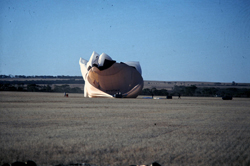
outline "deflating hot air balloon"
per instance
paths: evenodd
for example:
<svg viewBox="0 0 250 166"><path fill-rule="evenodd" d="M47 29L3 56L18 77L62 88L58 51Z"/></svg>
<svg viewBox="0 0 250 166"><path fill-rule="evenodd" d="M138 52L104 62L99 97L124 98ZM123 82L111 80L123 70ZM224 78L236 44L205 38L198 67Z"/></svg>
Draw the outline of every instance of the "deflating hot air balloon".
<svg viewBox="0 0 250 166"><path fill-rule="evenodd" d="M143 79L141 75L141 68L139 62L133 62L135 61L127 62L123 63L123 62L118 63L111 58L111 57L104 53L100 55L95 52L94 51L88 61L82 58L80 58L79 62L82 75L85 82L84 91L84 96L92 98L100 97L107 98L135 98L139 95L142 90L143 86Z"/></svg>

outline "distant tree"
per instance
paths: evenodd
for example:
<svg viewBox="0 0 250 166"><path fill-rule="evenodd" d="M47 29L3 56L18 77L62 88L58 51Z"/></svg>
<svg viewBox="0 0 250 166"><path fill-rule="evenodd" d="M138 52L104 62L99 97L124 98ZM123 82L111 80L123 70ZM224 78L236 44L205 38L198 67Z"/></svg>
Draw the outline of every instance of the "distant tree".
<svg viewBox="0 0 250 166"><path fill-rule="evenodd" d="M39 90L39 86L35 84L28 84L27 87L27 91L34 92L40 91Z"/></svg>
<svg viewBox="0 0 250 166"><path fill-rule="evenodd" d="M83 89L82 91L79 87L73 87L75 88L71 88L70 91L72 93L83 93Z"/></svg>
<svg viewBox="0 0 250 166"><path fill-rule="evenodd" d="M53 91L58 92L66 92L66 93L70 92L70 86L66 84L64 85L58 86L56 85L54 89L53 90Z"/></svg>
<svg viewBox="0 0 250 166"><path fill-rule="evenodd" d="M16 86L18 86L17 89L19 91L24 91L24 83L21 83Z"/></svg>
<svg viewBox="0 0 250 166"><path fill-rule="evenodd" d="M185 87L185 95L189 96L193 96L195 94L195 90L198 88L194 85L190 85L192 86Z"/></svg>
<svg viewBox="0 0 250 166"><path fill-rule="evenodd" d="M173 95L177 95L182 94L180 95L185 95L185 86L179 86L175 85L172 92Z"/></svg>
<svg viewBox="0 0 250 166"><path fill-rule="evenodd" d="M161 88L160 93L159 95L166 96L168 96L169 93L168 92L166 89L162 89Z"/></svg>
<svg viewBox="0 0 250 166"><path fill-rule="evenodd" d="M48 84L47 84L46 88L46 92L51 92L52 90L51 86Z"/></svg>
<svg viewBox="0 0 250 166"><path fill-rule="evenodd" d="M143 88L141 95L151 95L151 92L149 88L145 88L144 90Z"/></svg>
<svg viewBox="0 0 250 166"><path fill-rule="evenodd" d="M151 95L156 95L157 91L158 90L154 87L149 91L151 91Z"/></svg>
<svg viewBox="0 0 250 166"><path fill-rule="evenodd" d="M0 84L0 91L16 91L17 89L14 85L10 84Z"/></svg>
<svg viewBox="0 0 250 166"><path fill-rule="evenodd" d="M213 87L211 88L209 88L205 87L201 89L202 95L205 96L215 96L217 94L218 90L218 89Z"/></svg>
<svg viewBox="0 0 250 166"><path fill-rule="evenodd" d="M48 83L45 87L45 85L40 88L40 91L45 92L51 92L52 90L52 89Z"/></svg>

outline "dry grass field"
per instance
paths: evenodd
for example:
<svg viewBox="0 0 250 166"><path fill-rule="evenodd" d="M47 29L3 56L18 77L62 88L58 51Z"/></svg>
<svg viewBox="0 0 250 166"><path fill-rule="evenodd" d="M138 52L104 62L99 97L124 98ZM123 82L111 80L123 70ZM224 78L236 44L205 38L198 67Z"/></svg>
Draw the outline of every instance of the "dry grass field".
<svg viewBox="0 0 250 166"><path fill-rule="evenodd" d="M250 99L240 98L235 98L232 100L226 101L219 98L207 98L185 97L179 99L175 97L171 100L158 100L142 99L142 97L135 99L94 99L84 98L82 94L69 94L68 98L59 93L39 93L17 92L0 92L0 164L7 162L33 160L39 165L50 165L76 163L88 163L105 166L109 165L122 166L126 166L134 164L148 164L156 161L162 165L250 165Z"/></svg>

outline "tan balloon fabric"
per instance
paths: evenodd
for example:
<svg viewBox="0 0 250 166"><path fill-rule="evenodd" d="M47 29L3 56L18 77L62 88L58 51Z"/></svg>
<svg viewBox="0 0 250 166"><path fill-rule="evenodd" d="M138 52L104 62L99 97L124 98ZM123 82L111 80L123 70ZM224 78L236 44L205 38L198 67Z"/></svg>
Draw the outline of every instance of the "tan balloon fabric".
<svg viewBox="0 0 250 166"><path fill-rule="evenodd" d="M116 97L123 97L134 98L138 96L142 90L143 86L143 79L141 75L142 71L139 62L133 61L122 63L117 63L108 55L104 53L100 55L94 51L88 61L80 57L79 63L82 75L85 82L84 91L84 97L88 97L92 98L99 97L111 98Z"/></svg>
<svg viewBox="0 0 250 166"><path fill-rule="evenodd" d="M92 67L89 71L87 77L85 81L85 88L86 92L85 95L92 98L95 97L111 97L111 99L115 93L121 92L123 95L123 97L136 98L141 91L143 87L143 79L140 73L133 67L129 66L125 64L117 63L116 63L107 69L101 71L96 67Z"/></svg>
<svg viewBox="0 0 250 166"><path fill-rule="evenodd" d="M94 98L113 98L113 96L102 91L96 88L89 83L89 79L87 77L87 80L85 82L84 95L85 97Z"/></svg>

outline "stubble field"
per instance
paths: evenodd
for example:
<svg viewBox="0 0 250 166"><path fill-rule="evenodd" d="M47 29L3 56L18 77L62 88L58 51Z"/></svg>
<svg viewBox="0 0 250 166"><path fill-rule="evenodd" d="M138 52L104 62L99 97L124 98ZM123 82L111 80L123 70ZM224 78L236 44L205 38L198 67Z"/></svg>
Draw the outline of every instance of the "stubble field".
<svg viewBox="0 0 250 166"><path fill-rule="evenodd" d="M235 98L230 101L225 101L220 98L209 98L183 97L179 100L176 96L171 100L158 100L142 99L142 97L135 99L94 99L84 98L82 94L69 94L68 98L59 93L0 92L0 164L7 162L33 160L39 165L51 165L75 163L87 163L99 165L126 166L134 164L148 164L156 161L162 165L250 165L250 99L242 98Z"/></svg>

